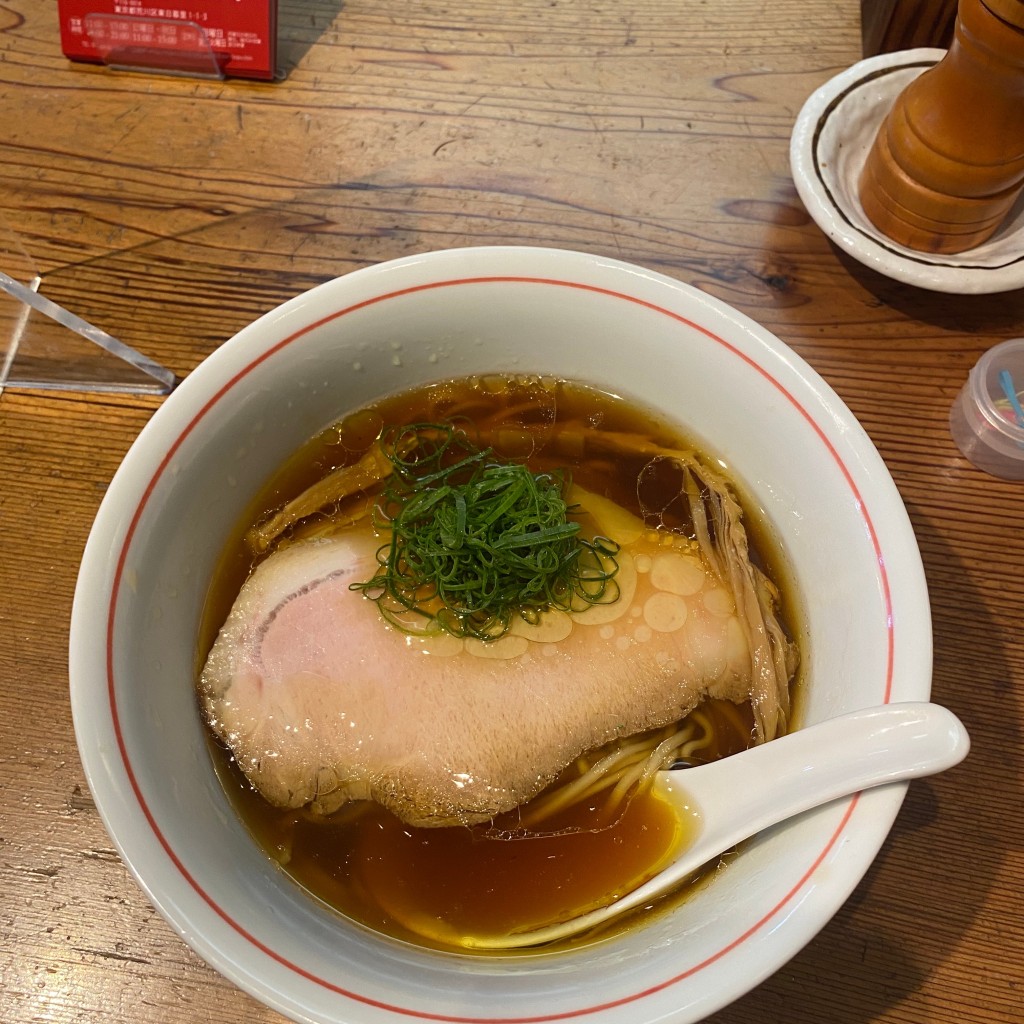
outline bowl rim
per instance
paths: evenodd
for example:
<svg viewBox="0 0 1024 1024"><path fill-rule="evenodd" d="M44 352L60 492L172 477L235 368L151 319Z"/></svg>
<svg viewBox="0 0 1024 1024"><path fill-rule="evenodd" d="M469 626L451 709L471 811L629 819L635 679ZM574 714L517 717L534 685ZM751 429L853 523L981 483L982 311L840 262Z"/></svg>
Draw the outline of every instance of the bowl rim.
<svg viewBox="0 0 1024 1024"><path fill-rule="evenodd" d="M156 413L140 434L109 486L85 551L75 597L69 653L73 718L86 777L101 816L119 852L144 891L173 928L217 970L263 1002L296 1019L317 1019L298 1015L296 1004L283 1001L179 916L172 894L146 874L136 857L133 836L116 827L106 797L110 773L123 770L146 821L180 875L242 939L306 978L388 1016L374 1019L424 1019L480 1024L539 1022L593 1016L671 987L724 957L788 906L839 843L858 806L870 805L871 815L860 816L868 853L860 869L842 880L831 900L804 910L804 927L731 992L701 1002L700 1017L732 1001L779 968L824 925L858 883L888 833L906 791L905 783L889 787L887 792L848 798L835 831L788 897L732 943L689 970L612 1003L594 1003L574 1011L523 1016L448 1016L385 1003L343 990L286 961L256 937L248 934L197 884L164 837L135 778L118 721L113 662L116 605L136 527L157 482L185 438L245 374L314 329L349 312L415 292L478 282L521 282L575 288L629 301L682 321L721 344L753 366L795 405L835 459L863 512L885 586L884 602L888 615L888 653L884 703L892 698L895 641L888 571L875 527L850 467L812 413L760 364L707 326L630 293L583 280L590 269L642 275L709 308L713 319L722 317L765 340L824 395L832 412L848 419L843 441L883 472L882 485L902 510L902 502L877 452L850 412L813 369L775 336L733 308L678 281L621 261L569 251L527 246L501 246L437 251L366 267L294 297L241 330L205 361L203 370L188 377ZM100 603L106 624L102 646L102 686L114 724L119 765L89 741L89 720L96 708L87 706L95 698L97 642L91 631L97 600L95 581L108 573L114 551L113 585ZM568 262L562 277L508 273L468 276L447 270L447 262L461 258L498 265L511 256L513 261L545 258ZM357 280L377 287L374 296L341 305L333 314L297 325L312 293L346 295ZM155 466L144 444L173 420L172 411L190 401L194 413ZM392 288L392 279L418 267L427 277L416 284ZM134 493L135 512L127 519L119 506ZM149 480L142 489L134 477L139 463ZM920 557L915 543L909 558L920 569ZM930 620L918 626L930 637ZM919 585L925 596L922 568Z"/></svg>

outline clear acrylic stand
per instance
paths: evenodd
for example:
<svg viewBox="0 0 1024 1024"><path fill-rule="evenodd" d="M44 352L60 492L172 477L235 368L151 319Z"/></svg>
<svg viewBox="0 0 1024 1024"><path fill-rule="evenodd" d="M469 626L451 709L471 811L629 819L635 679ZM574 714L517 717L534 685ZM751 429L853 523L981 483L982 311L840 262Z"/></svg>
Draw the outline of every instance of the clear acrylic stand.
<svg viewBox="0 0 1024 1024"><path fill-rule="evenodd" d="M227 57L218 58L204 29L197 22L161 17L92 13L82 19L85 33L102 63L113 69L193 77L223 79L225 75L223 64Z"/></svg>
<svg viewBox="0 0 1024 1024"><path fill-rule="evenodd" d="M6 386L44 390L120 392L143 394L168 394L177 382L174 373L48 298L42 292L43 279L14 233L0 221L0 393Z"/></svg>

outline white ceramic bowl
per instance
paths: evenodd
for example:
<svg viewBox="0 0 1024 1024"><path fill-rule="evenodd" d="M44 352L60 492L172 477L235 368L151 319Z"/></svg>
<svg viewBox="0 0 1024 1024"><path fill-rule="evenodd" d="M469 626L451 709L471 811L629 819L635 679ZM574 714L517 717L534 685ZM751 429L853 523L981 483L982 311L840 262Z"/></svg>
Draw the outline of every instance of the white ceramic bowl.
<svg viewBox="0 0 1024 1024"><path fill-rule="evenodd" d="M828 806L760 836L709 886L649 924L577 951L486 959L422 950L371 933L317 907L251 842L213 775L192 690L199 613L215 562L250 496L290 451L338 416L378 396L434 379L500 369L581 378L665 412L723 456L774 525L797 580L806 617L807 722L886 701L929 698L931 641L927 593L915 538L892 480L863 430L833 392L794 352L746 317L688 286L635 266L579 253L514 247L455 250L416 256L362 270L298 296L246 328L211 356L169 397L129 451L102 504L84 556L73 614L70 658L73 717L89 785L113 840L155 906L201 956L244 989L296 1020L352 1024L392 1022L688 1022L698 1020L756 985L807 943L847 898L885 839L905 790L894 785Z"/></svg>

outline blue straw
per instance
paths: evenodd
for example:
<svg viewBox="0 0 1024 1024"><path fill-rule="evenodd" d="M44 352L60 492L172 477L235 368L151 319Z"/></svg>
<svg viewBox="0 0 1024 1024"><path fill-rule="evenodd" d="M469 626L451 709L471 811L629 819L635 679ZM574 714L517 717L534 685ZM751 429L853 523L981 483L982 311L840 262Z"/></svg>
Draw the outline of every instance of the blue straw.
<svg viewBox="0 0 1024 1024"><path fill-rule="evenodd" d="M1004 394L1008 401L1016 419L1017 425L1024 429L1024 410L1019 399L1010 371L1004 368L999 374L999 382Z"/></svg>

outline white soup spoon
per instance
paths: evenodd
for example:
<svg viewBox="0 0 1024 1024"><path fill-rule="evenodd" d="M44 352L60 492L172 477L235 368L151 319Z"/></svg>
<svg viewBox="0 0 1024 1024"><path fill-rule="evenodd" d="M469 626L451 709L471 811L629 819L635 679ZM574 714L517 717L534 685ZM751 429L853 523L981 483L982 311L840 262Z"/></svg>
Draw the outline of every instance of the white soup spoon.
<svg viewBox="0 0 1024 1024"><path fill-rule="evenodd" d="M715 762L687 769L659 771L654 784L656 792L683 814L699 818L696 840L676 851L673 860L646 882L602 907L569 920L504 936L478 937L466 943L477 948L508 949L538 945L570 937L653 900L685 881L707 863L760 831L822 804L869 788L937 773L962 761L969 749L969 738L959 719L944 707L926 702L905 702L869 708L824 721Z"/></svg>

